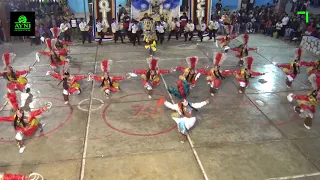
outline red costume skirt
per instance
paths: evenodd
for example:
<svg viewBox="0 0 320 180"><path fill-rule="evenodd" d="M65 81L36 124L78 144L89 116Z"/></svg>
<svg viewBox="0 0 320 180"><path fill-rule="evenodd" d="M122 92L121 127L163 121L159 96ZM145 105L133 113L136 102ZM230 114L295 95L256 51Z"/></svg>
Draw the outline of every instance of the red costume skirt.
<svg viewBox="0 0 320 180"><path fill-rule="evenodd" d="M309 106L305 104L302 104L300 105L303 110L308 110L314 114L315 112L315 107L313 106Z"/></svg>

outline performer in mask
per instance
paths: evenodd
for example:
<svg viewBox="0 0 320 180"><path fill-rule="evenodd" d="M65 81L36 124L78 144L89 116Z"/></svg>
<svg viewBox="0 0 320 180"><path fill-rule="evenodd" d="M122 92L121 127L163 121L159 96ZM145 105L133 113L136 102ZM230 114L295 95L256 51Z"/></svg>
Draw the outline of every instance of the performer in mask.
<svg viewBox="0 0 320 180"><path fill-rule="evenodd" d="M302 53L302 52L301 48L298 48L294 50L295 56L295 60L293 62L284 64L277 64L277 67L281 68L286 75L286 82L287 88L290 88L292 84L292 83L297 76L300 72L300 61Z"/></svg>
<svg viewBox="0 0 320 180"><path fill-rule="evenodd" d="M180 135L180 139L181 143L185 142L187 138L188 132L194 125L196 121L196 117L192 116L192 110L198 111L200 108L208 104L209 100L204 101L199 103L192 103L188 101L187 101L186 97L188 93L188 89L186 89L187 87L182 84L187 85L187 82L183 82L183 77L184 79L183 75L178 81L178 91L170 88L169 92L175 96L180 102L176 104L171 103L167 101L164 102L164 105L168 108L173 110L177 112L176 113L172 113L171 116L173 120L177 123L178 129Z"/></svg>
<svg viewBox="0 0 320 180"><path fill-rule="evenodd" d="M63 75L56 73L54 73L49 71L45 74L48 75L49 75L61 81L59 84L62 82L63 82L63 95L65 103L66 104L70 103L69 102L69 95L77 95L81 93L81 91L80 84L76 81L84 80L82 79L88 78L89 80L88 76L84 75L70 76L69 72L65 72Z"/></svg>
<svg viewBox="0 0 320 180"><path fill-rule="evenodd" d="M230 49L229 44L231 41L232 40L238 37L236 36L231 36L228 34L227 33L225 37L216 39L217 40L216 42L216 46L219 47L217 42L219 41L219 43L220 41L220 47L223 49L224 53L227 53L229 49Z"/></svg>
<svg viewBox="0 0 320 180"><path fill-rule="evenodd" d="M319 90L320 88L320 69L315 70L317 71L312 70L313 73L309 75L308 79L312 86L313 90Z"/></svg>
<svg viewBox="0 0 320 180"><path fill-rule="evenodd" d="M147 70L134 70L133 73L137 74L141 74L142 81L142 85L148 90L148 97L152 99L153 89L160 84L160 79L161 74L170 73L174 71L176 69L166 70L159 69L158 65L158 61L156 58L152 57L151 57L147 59L147 61L149 65L149 69Z"/></svg>
<svg viewBox="0 0 320 180"><path fill-rule="evenodd" d="M231 48L232 52L233 51L239 52L235 56L239 58L239 63L237 63L241 66L243 66L244 62L244 60L243 59L249 55L249 51L253 51L253 50L257 51L259 49L257 48L249 48L247 47L249 38L249 35L247 34L245 34L241 37L243 37L244 44L239 48Z"/></svg>
<svg viewBox="0 0 320 180"><path fill-rule="evenodd" d="M18 71L14 71L10 64L13 63L14 59L16 56L15 54L11 53L4 53L2 56L2 60L5 66L5 68L6 72L0 72L0 76L5 77L3 78L7 80L7 87L9 91L12 91L17 90L21 91L25 90L25 88L28 82L27 78L21 76L31 72L32 69L34 69L30 67L29 70Z"/></svg>
<svg viewBox="0 0 320 180"><path fill-rule="evenodd" d="M28 117L25 116L24 111L20 109L16 109L16 113L12 116L6 117L0 117L0 122L13 122L14 128L16 132L16 134L15 139L16 139L20 154L21 153L23 153L25 148L24 142L24 138L27 136L29 137L33 135L39 128L41 133L43 131L42 126L39 119L35 117L40 115L45 111L51 108L52 104L53 103L46 103L46 105L42 108L38 110L32 111Z"/></svg>
<svg viewBox="0 0 320 180"><path fill-rule="evenodd" d="M156 35L152 33L146 33L145 36L145 40L146 44L145 47L149 52L150 56L154 56L154 54L156 50Z"/></svg>
<svg viewBox="0 0 320 180"><path fill-rule="evenodd" d="M292 93L287 96L287 99L291 102L294 100L296 100L298 105L296 106L294 106L294 111L299 114L302 118L305 118L304 125L306 129L310 129L312 125L312 121L315 113L316 107L318 104L318 100L320 97L320 91L316 90L315 90L310 93L311 94L303 95L296 95Z"/></svg>
<svg viewBox="0 0 320 180"><path fill-rule="evenodd" d="M224 75L230 75L229 71L227 70L222 71L221 72L220 67L226 58L227 58L225 54L216 52L214 55L214 59L213 62L214 66L211 70L200 73L203 75L207 75L207 78L208 84L210 87L210 92L211 96L214 96L221 84L221 80L225 79Z"/></svg>
<svg viewBox="0 0 320 180"><path fill-rule="evenodd" d="M196 82L200 76L202 72L204 72L207 67L202 68L198 69L196 69L196 66L199 59L197 56L192 56L194 57L187 57L186 59L188 66L188 68L185 68L181 66L176 67L176 70L183 72L183 75L189 84L190 84L191 88L195 87Z"/></svg>
<svg viewBox="0 0 320 180"><path fill-rule="evenodd" d="M246 63L246 67L238 70L225 70L225 74L228 75L232 75L233 73L236 77L236 79L239 83L239 93L245 93L245 89L249 86L250 82L250 78L263 75L266 73L255 72L251 70L252 66L254 60L253 57L249 56L244 59Z"/></svg>
<svg viewBox="0 0 320 180"><path fill-rule="evenodd" d="M128 79L132 76L110 76L109 74L113 61L111 60L103 60L101 64L101 69L103 72L103 76L101 76L90 74L90 79L92 79L101 83L100 88L101 86L101 89L104 93L108 100L111 93L111 92L115 92L120 91L120 85L118 81L122 81L123 80Z"/></svg>

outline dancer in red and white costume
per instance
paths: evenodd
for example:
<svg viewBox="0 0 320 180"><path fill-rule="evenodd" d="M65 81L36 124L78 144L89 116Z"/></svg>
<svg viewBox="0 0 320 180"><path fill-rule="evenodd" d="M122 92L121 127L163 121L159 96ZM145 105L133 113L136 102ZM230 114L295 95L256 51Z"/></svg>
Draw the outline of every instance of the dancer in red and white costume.
<svg viewBox="0 0 320 180"><path fill-rule="evenodd" d="M66 71L70 60L64 57L66 56L62 55L65 53L63 52L53 50L52 41L50 38L46 38L48 39L45 39L45 44L46 42L47 48L51 51L49 52L40 51L39 53L45 55L49 57L49 61L51 69L58 73L59 71L58 67L59 68L63 68L62 69L64 73Z"/></svg>
<svg viewBox="0 0 320 180"><path fill-rule="evenodd" d="M196 66L199 59L197 56L192 56L194 57L187 57L186 59L188 66L188 68L185 68L181 66L176 67L176 70L178 70L182 72L184 77L185 77L186 81L189 83L191 88L193 88L195 85L197 80L204 71L205 71L206 67L198 69L196 69Z"/></svg>
<svg viewBox="0 0 320 180"><path fill-rule="evenodd" d="M230 75L229 71L227 70L225 70L221 71L220 68L221 65L224 61L227 58L225 54L216 52L214 55L214 57L213 62L214 66L211 70L203 72L202 74L207 76L208 85L210 86L210 92L211 96L215 96L214 95L220 86L221 84L221 80L225 79L224 75Z"/></svg>
<svg viewBox="0 0 320 180"><path fill-rule="evenodd" d="M28 175L17 174L1 173L0 171L0 180L44 180L43 176L37 173L35 173L33 172Z"/></svg>
<svg viewBox="0 0 320 180"><path fill-rule="evenodd" d="M241 37L243 37L244 44L239 48L231 48L232 52L233 51L239 52L235 56L239 58L239 65L242 66L243 66L244 62L243 58L247 57L249 55L249 51L258 50L258 48L250 48L246 46L248 46L249 36L248 34L245 34Z"/></svg>
<svg viewBox="0 0 320 180"><path fill-rule="evenodd" d="M62 52L65 52L65 54L63 55L67 56L67 53L71 51L68 49L68 45L71 45L72 43L73 42L62 41L64 40L59 40L59 37L61 33L61 29L57 27L53 28L51 28L50 31L52 32L54 39L53 48L56 49L57 49Z"/></svg>
<svg viewBox="0 0 320 180"><path fill-rule="evenodd" d="M115 92L120 91L120 84L117 82L119 81L127 79L131 77L132 76L110 76L109 74L113 61L111 60L103 60L101 63L101 70L103 71L103 75L102 76L90 74L90 79L92 79L101 83L100 87L103 89L100 89L104 92L106 97L109 98L111 92Z"/></svg>
<svg viewBox="0 0 320 180"><path fill-rule="evenodd" d="M13 61L16 55L12 53L4 53L2 57L2 59L4 63L6 71L7 72L0 72L0 76L5 77L3 78L7 80L7 87L9 91L11 91L18 90L23 91L28 82L27 78L20 76L29 73L34 69L30 67L29 70L18 71L14 71L12 67L10 65Z"/></svg>
<svg viewBox="0 0 320 180"><path fill-rule="evenodd" d="M249 56L244 59L246 66L247 67L237 70L230 70L226 71L228 75L234 74L236 77L236 79L239 83L239 93L245 93L245 89L249 86L250 82L250 78L257 76L260 76L265 74L266 73L255 72L250 69L252 69L253 61L254 61L253 57Z"/></svg>
<svg viewBox="0 0 320 180"><path fill-rule="evenodd" d="M294 111L300 115L301 115L301 117L305 118L304 124L305 128L310 129L312 125L312 120L316 111L315 112L316 107L318 104L318 100L320 97L320 91L316 90L315 90L310 93L311 94L303 95L296 95L292 93L287 96L288 101L291 102L296 99L298 106L294 106Z"/></svg>
<svg viewBox="0 0 320 180"><path fill-rule="evenodd" d="M25 148L24 141L24 140L26 136L31 137L39 128L41 133L43 130L43 126L40 122L40 120L36 117L40 115L45 111L51 108L52 104L52 103L49 102L42 108L38 110L35 110L30 113L28 117L26 117L24 111L20 109L16 109L16 113L12 116L6 117L0 117L0 122L13 122L13 123L16 133L15 139L16 139L20 154L21 152L22 154ZM18 107L18 104L16 104L15 107Z"/></svg>
<svg viewBox="0 0 320 180"><path fill-rule="evenodd" d="M69 102L69 95L77 95L81 93L80 83L76 82L87 78L89 80L88 76L86 75L80 75L72 76L68 73L70 72L65 72L63 75L56 73L48 71L46 75L49 75L61 81L59 84L62 82L63 82L63 95L65 103L66 104L70 103Z"/></svg>
<svg viewBox="0 0 320 180"><path fill-rule="evenodd" d="M307 71L309 74L310 75L314 73L316 73L320 72L320 58L319 60L311 62L301 61L301 66L309 67L307 70Z"/></svg>
<svg viewBox="0 0 320 180"><path fill-rule="evenodd" d="M280 68L281 68L286 75L286 82L287 88L291 88L292 83L297 76L300 72L300 61L302 53L302 49L301 48L297 48L294 50L295 56L295 60L292 62L291 63L279 64L275 65Z"/></svg>
<svg viewBox="0 0 320 180"><path fill-rule="evenodd" d="M156 58L152 57L151 57L147 59L147 61L149 65L149 69L147 70L134 70L132 75L135 76L135 74L141 74L142 81L142 85L148 90L148 97L152 99L153 89L160 84L161 73L162 74L170 73L176 70L173 68L169 70L165 70L159 69L158 65L158 61Z"/></svg>
<svg viewBox="0 0 320 180"><path fill-rule="evenodd" d="M230 25L228 25L228 31L225 37L215 39L217 40L216 42L216 46L219 47L218 45L218 41L220 42L220 46L223 50L224 53L227 53L229 49L230 49L229 44L231 41L232 40L238 37L239 36L230 36L229 32L233 31L232 30L232 26Z"/></svg>

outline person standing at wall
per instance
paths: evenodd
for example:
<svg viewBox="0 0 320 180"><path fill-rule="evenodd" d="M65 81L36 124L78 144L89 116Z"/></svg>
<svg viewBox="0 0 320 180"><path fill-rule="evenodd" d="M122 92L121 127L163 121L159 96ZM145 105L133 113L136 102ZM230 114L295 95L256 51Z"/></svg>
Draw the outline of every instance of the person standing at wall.
<svg viewBox="0 0 320 180"><path fill-rule="evenodd" d="M70 20L71 29L72 33L72 40L75 41L78 35L78 25L77 20L74 15L73 13Z"/></svg>
<svg viewBox="0 0 320 180"><path fill-rule="evenodd" d="M100 39L98 43L100 44L98 45L102 45L102 40L104 36L103 27L103 26L100 19L98 19L96 20L97 24L96 22L96 28L97 32L100 37Z"/></svg>
<svg viewBox="0 0 320 180"><path fill-rule="evenodd" d="M86 40L87 37L90 44L91 42L91 40L88 34L89 28L90 28L84 20L85 19L81 18L81 24L80 22L79 26L82 36L82 43L84 44Z"/></svg>
<svg viewBox="0 0 320 180"><path fill-rule="evenodd" d="M216 15L219 16L221 15L222 5L221 0L220 0L216 3L215 8L216 6Z"/></svg>

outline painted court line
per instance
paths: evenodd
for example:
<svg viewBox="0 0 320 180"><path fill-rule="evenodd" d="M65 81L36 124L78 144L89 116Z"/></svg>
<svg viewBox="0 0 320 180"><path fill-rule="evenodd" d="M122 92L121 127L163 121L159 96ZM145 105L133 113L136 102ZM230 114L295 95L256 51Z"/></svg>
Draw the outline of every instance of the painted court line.
<svg viewBox="0 0 320 180"><path fill-rule="evenodd" d="M316 172L316 173L305 174L299 175L290 176L282 177L274 178L264 179L267 180L282 180L295 179L307 177L319 176L320 174L320 172Z"/></svg>
<svg viewBox="0 0 320 180"><path fill-rule="evenodd" d="M88 142L88 138L90 125L91 119L92 106L92 102L94 98L92 97L93 95L94 90L94 86L95 84L93 80L92 83L92 89L90 99L88 114L88 119L86 127L86 134L84 140L84 144L82 158L81 168L80 175L80 180L84 180L85 169L86 159L87 150ZM95 65L94 68L94 73L96 73L97 65L97 58L98 46L96 49Z"/></svg>
<svg viewBox="0 0 320 180"><path fill-rule="evenodd" d="M205 180L209 180L209 179L206 173L202 163L195 148L193 144L193 142L190 136L188 135L190 134L187 135L188 141L191 147L193 152L198 164L199 165ZM165 88L168 89L168 87L165 80L162 75L162 74L159 75L161 76L164 86L165 84ZM174 103L175 103L170 93L168 92L170 98L173 104Z"/></svg>
<svg viewBox="0 0 320 180"><path fill-rule="evenodd" d="M77 106L78 108L79 109L83 111L87 111L86 112L90 110L81 107L81 104L85 102L86 101L90 101L90 98L86 98L88 99L85 99L79 102ZM95 98L91 98L100 102L101 102L101 105L98 107L94 109L91 109L91 111L93 111L101 109L104 105L104 101L100 99Z"/></svg>

